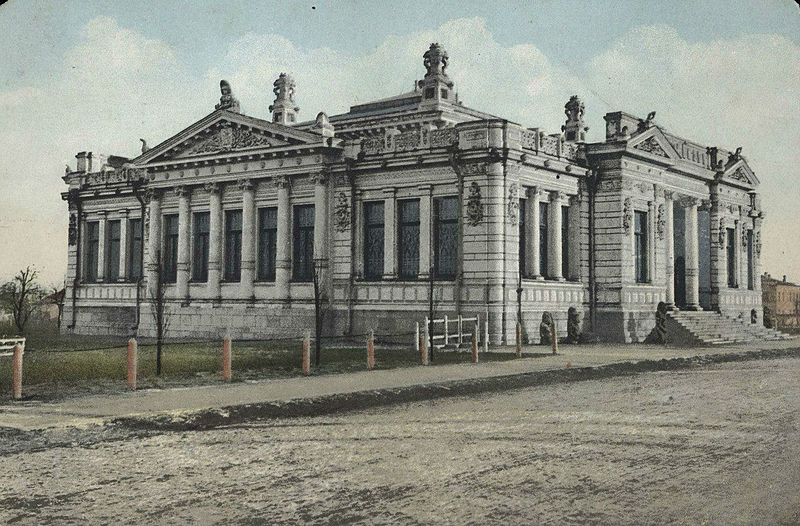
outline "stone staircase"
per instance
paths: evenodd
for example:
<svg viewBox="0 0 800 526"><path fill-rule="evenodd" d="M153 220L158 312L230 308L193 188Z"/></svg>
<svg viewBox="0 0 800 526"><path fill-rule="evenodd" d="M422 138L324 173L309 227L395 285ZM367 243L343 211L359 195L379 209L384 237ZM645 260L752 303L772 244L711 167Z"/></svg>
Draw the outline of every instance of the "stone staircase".
<svg viewBox="0 0 800 526"><path fill-rule="evenodd" d="M776 330L766 328L759 324L752 324L728 317L716 312L708 311L670 311L667 315L667 341L670 343L688 345L718 345L744 343L755 341L771 341L791 339L790 335L782 333Z"/></svg>

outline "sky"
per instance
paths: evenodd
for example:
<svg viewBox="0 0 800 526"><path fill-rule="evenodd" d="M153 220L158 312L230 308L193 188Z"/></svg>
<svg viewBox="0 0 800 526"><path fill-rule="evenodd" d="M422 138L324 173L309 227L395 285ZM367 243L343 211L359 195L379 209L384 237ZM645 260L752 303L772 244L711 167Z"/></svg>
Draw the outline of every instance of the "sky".
<svg viewBox="0 0 800 526"><path fill-rule="evenodd" d="M573 93L585 100L589 142L604 140L604 113L623 110L643 117L656 110L656 123L685 138L731 150L739 146L759 179L765 218L763 230L762 270L800 282L800 180L800 10L792 0L612 1L608 0L504 2L440 1L433 2L279 1L229 1L47 2L12 0L0 6L0 221L0 282L31 263L40 269L43 283L58 286L65 275L68 215L61 196L65 163L73 167L79 150L135 157L143 137L153 146L211 112L219 97L219 79L229 80L245 114L268 119L273 80L284 70L295 77L301 119L312 119L321 110L333 116L351 105L408 91L423 74L422 55L432 41L442 43L450 57L448 71L464 104L528 126L558 132L564 119L563 105Z"/></svg>

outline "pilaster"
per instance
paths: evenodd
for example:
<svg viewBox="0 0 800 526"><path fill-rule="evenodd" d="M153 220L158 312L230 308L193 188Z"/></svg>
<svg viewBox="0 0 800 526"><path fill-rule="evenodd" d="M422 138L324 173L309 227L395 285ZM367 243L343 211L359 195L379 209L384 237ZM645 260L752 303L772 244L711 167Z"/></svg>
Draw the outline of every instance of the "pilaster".
<svg viewBox="0 0 800 526"><path fill-rule="evenodd" d="M178 199L178 242L177 263L176 294L177 298L184 300L188 299L189 295L190 241L190 190L185 186L180 186L175 189Z"/></svg>
<svg viewBox="0 0 800 526"><path fill-rule="evenodd" d="M395 248L397 243L396 236L396 188L385 188L384 193L384 260L383 279L390 280L397 278L397 258L395 252Z"/></svg>
<svg viewBox="0 0 800 526"><path fill-rule="evenodd" d="M208 279L207 285L208 297L213 300L219 300L221 296L222 245L223 226L222 195L222 187L216 183L210 183L205 185L205 189L209 194L209 246Z"/></svg>
<svg viewBox="0 0 800 526"><path fill-rule="evenodd" d="M241 296L246 299L252 299L254 295L255 261L255 222L256 224L254 197L254 187L253 182L247 179L239 180L238 186L242 194L242 238L241 261L241 273L240 282Z"/></svg>

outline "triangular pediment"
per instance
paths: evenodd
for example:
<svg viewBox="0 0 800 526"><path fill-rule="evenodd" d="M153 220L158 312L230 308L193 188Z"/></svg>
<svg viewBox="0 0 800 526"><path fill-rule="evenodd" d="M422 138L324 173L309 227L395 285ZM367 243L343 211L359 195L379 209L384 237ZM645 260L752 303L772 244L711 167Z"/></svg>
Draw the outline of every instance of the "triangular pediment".
<svg viewBox="0 0 800 526"><path fill-rule="evenodd" d="M678 160L681 158L678 152L674 148L666 137L657 126L652 126L633 137L628 141L627 149L633 153L644 152L650 155L672 161Z"/></svg>
<svg viewBox="0 0 800 526"><path fill-rule="evenodd" d="M743 185L749 187L756 187L759 183L758 179L750 168L745 159L740 157L740 158L728 164L718 177L723 181L738 185Z"/></svg>
<svg viewBox="0 0 800 526"><path fill-rule="evenodd" d="M319 135L225 110L218 110L144 153L131 162L138 165L172 161L182 161L197 157L206 157L220 154L258 152L270 149L288 148L321 143L322 137Z"/></svg>

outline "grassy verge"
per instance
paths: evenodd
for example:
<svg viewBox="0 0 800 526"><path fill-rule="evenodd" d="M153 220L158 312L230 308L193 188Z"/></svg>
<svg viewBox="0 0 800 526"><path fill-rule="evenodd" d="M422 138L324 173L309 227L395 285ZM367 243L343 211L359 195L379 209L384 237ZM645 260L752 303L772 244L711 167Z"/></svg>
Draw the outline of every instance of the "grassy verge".
<svg viewBox="0 0 800 526"><path fill-rule="evenodd" d="M102 342L95 340L91 346L85 341L50 342L45 350L42 345L36 350L26 351L23 372L23 393L26 398L53 399L80 393L97 393L121 391L125 389L126 367L126 350L124 342ZM166 343L163 352L161 377L155 377L156 349L153 344L139 345L138 384L140 388L169 387L221 383L221 342L209 343ZM250 343L234 341L232 367L235 381L275 378L286 378L302 375L300 344ZM366 370L366 350L362 347L337 346L322 349L320 368L312 367L312 375L334 374ZM376 369L388 369L413 366L419 363L419 354L412 349L376 346ZM464 363L470 360L468 352L437 352L433 365ZM11 358L2 358L0 362L0 392L11 393ZM490 353L481 355L482 362L512 359L514 355L510 353ZM112 347L99 350L79 350L100 347Z"/></svg>

